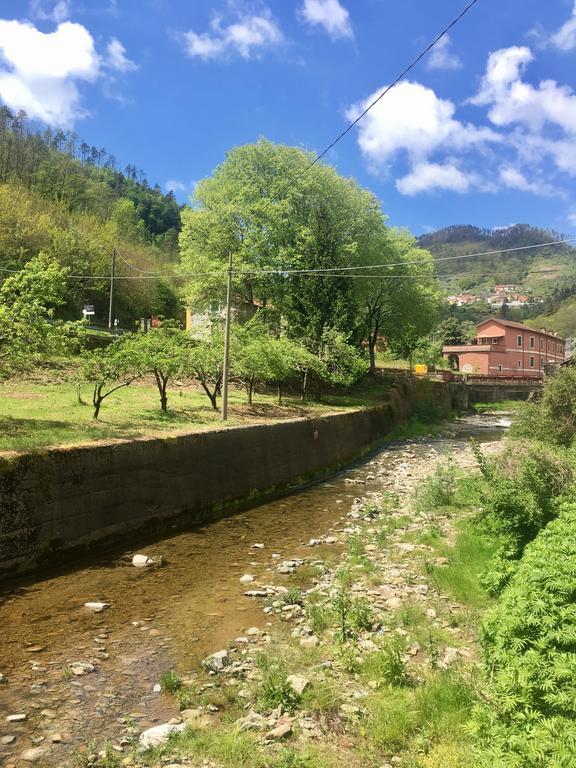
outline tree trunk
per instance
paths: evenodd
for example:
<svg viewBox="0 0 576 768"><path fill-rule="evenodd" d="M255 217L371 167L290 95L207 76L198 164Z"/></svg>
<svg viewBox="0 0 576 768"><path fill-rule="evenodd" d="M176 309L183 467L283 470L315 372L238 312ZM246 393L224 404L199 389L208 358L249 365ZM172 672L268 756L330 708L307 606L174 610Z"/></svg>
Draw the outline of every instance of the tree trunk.
<svg viewBox="0 0 576 768"><path fill-rule="evenodd" d="M308 380L308 369L306 369L303 375L302 381L301 396L301 400L303 401L307 400L306 399Z"/></svg>
<svg viewBox="0 0 576 768"><path fill-rule="evenodd" d="M368 341L369 351L370 367L370 371L373 375L376 373L375 350L376 343L373 336L369 334Z"/></svg>
<svg viewBox="0 0 576 768"><path fill-rule="evenodd" d="M165 414L167 413L167 394L166 394L168 379L160 374L158 371L154 370L154 373L156 381L160 396L161 408L162 413Z"/></svg>
<svg viewBox="0 0 576 768"><path fill-rule="evenodd" d="M277 388L278 401L278 405L282 405L282 387L280 383L278 383Z"/></svg>

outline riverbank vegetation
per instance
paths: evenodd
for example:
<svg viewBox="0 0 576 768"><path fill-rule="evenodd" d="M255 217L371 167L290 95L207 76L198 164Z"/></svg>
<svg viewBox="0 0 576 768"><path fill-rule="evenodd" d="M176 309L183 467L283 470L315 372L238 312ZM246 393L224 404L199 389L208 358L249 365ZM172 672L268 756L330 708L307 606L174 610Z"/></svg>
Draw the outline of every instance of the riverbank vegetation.
<svg viewBox="0 0 576 768"><path fill-rule="evenodd" d="M571 766L576 759L574 689L576 618L573 609L576 564L574 496L576 463L568 435L575 416L572 400L556 398L571 385L573 373L565 369L547 384L543 398L517 415L512 435L504 446L474 444L429 464L424 471L417 463L390 491L356 498L342 528L340 549L326 552L324 547L306 561L307 579L289 576L276 585L266 585L265 612L276 621L231 643L223 668L185 680L176 693L186 731L151 750L134 753L131 765L155 767L170 762L226 768L240 764L250 768L312 767L348 764L352 768L390 766L405 768L489 768ZM546 414L554 404L559 429L542 442L533 410ZM398 467L411 457L409 443Z"/></svg>

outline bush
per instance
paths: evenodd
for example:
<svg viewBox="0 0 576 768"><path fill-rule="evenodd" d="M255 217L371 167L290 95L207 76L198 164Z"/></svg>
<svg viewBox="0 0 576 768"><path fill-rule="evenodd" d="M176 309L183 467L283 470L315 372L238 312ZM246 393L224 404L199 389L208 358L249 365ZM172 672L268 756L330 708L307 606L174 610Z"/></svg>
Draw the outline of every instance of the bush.
<svg viewBox="0 0 576 768"><path fill-rule="evenodd" d="M482 639L486 668L490 678L489 702L475 707L472 729L478 738L480 752L478 765L491 767L519 766L523 768L566 767L576 765L576 537L576 503L564 503L560 508L558 517L529 545L499 604L483 624Z"/></svg>
<svg viewBox="0 0 576 768"><path fill-rule="evenodd" d="M547 382L540 401L534 404L529 404L519 412L512 429L512 434L519 436L540 439L545 442L561 445L570 445L576 437L576 369L567 367L561 369L551 378Z"/></svg>
<svg viewBox="0 0 576 768"><path fill-rule="evenodd" d="M570 490L573 484L573 473L568 460L552 448L540 443L523 440L516 440L508 445L498 458L489 464L490 482L487 486L483 518L493 530L507 538L510 556L519 556L524 548L555 515L556 500Z"/></svg>

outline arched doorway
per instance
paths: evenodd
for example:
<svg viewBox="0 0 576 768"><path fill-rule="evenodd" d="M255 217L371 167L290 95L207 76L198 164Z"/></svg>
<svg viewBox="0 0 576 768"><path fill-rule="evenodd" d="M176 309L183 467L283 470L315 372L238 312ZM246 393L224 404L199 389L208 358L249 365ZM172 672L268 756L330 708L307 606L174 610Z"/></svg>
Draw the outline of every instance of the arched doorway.
<svg viewBox="0 0 576 768"><path fill-rule="evenodd" d="M459 371L459 359L458 355L454 354L450 354L448 358L448 361L450 369L454 371Z"/></svg>

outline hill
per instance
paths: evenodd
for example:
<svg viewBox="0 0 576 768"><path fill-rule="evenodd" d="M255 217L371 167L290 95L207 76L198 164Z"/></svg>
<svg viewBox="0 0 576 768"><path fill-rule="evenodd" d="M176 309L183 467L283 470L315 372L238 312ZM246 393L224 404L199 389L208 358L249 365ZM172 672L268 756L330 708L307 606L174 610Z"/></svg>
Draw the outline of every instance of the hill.
<svg viewBox="0 0 576 768"><path fill-rule="evenodd" d="M507 228L485 229L469 225L455 225L419 237L419 245L431 252L437 261L437 271L447 290L471 290L477 293L490 288L497 284L515 284L532 291L537 296L545 297L558 287L567 287L576 281L576 249L567 244L510 253L497 253L510 248L520 248L563 239L562 235L555 231L533 227L527 224L517 224ZM442 261L447 257L454 257L486 251L498 251L492 255Z"/></svg>
<svg viewBox="0 0 576 768"><path fill-rule="evenodd" d="M63 313L68 318L80 318L83 304L95 304L97 321L103 324L107 318L108 280L97 277L109 274L113 247L119 250L118 274L136 277L139 270L168 273L178 259L178 235L180 228L180 208L172 193L163 194L158 186L150 186L142 171L131 165L119 171L115 158L103 148L90 147L71 132L41 130L30 124L23 112L14 115L5 107L0 107L0 269L16 270L42 250L70 269L70 274L83 277L70 281L67 304ZM139 317L151 314L174 315L179 309L173 281L147 280L122 280L117 283L115 313L123 326L128 327Z"/></svg>

